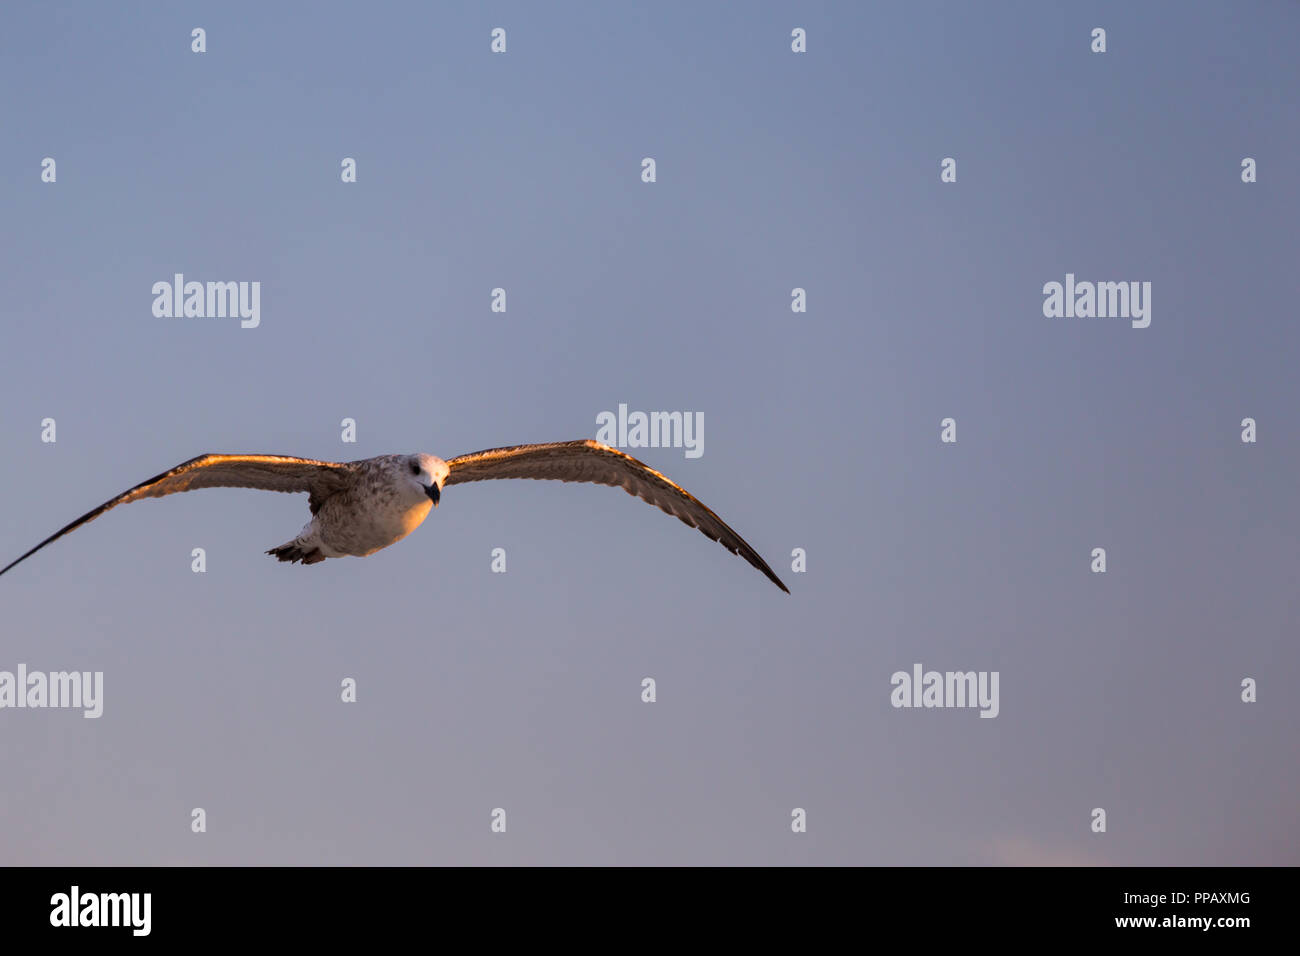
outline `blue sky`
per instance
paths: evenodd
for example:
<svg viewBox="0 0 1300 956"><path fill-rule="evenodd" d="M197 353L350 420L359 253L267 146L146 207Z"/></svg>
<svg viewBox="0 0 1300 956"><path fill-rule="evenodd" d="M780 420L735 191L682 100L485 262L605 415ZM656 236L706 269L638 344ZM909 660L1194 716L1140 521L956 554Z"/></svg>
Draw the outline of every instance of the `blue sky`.
<svg viewBox="0 0 1300 956"><path fill-rule="evenodd" d="M217 489L117 509L0 578L0 667L104 672L104 714L0 709L1 861L58 864L806 864L1259 864L1300 862L1296 617L1297 345L1295 314L1297 8L1289 4L705 4L594 4L8 4L0 33L0 292L7 307L0 338L0 563L132 484L202 452L267 452L342 460L417 450L445 457L507 443L595 437L597 414L619 407L703 412L706 450L632 449L714 508L776 568L792 595L680 523L612 489L525 481L455 487L422 529L378 555L301 568L264 556L308 520L304 497ZM890 675L914 665L1000 672L1000 715L890 707ZM193 280L261 282L261 324L153 316L151 285L180 271ZM1070 273L1087 280L1152 282L1152 322L1044 318L1042 286ZM1092 548L1107 548L1107 573L1089 572ZM1240 442L1242 418L1258 420L1258 443ZM1259 680L1258 703L1239 700L1244 677ZM507 53L489 52L492 28L507 29ZM807 29L808 53L790 52L792 28ZM942 158L957 159L957 183L940 183ZM357 679L357 703L339 701L342 678ZM1258 183L1241 182L1242 157L1258 161ZM342 158L357 159L358 182L340 182ZM939 442L943 418L957 419L957 443ZM491 573L491 549L506 549L508 573ZM808 832L791 833L793 807L807 809ZM507 313L489 311L494 287L507 289ZM1094 807L1107 809L1107 833L1089 831ZM190 52L191 28L206 29L207 52ZM192 808L206 809L208 832L191 833ZM340 441L342 418L356 419L357 443ZM807 573L790 572L792 549L806 549ZM806 289L808 312L791 312L792 288ZM506 834L488 828L495 807L508 811ZM657 182L641 182L642 158L656 158Z"/></svg>

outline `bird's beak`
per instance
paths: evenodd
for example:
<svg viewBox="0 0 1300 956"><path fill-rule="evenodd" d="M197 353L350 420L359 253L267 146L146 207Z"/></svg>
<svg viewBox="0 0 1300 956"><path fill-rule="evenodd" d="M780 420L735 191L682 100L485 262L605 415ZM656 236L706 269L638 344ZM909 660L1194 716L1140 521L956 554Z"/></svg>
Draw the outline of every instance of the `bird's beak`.
<svg viewBox="0 0 1300 956"><path fill-rule="evenodd" d="M440 499L440 489L436 481L427 488L426 493L433 503L436 508Z"/></svg>

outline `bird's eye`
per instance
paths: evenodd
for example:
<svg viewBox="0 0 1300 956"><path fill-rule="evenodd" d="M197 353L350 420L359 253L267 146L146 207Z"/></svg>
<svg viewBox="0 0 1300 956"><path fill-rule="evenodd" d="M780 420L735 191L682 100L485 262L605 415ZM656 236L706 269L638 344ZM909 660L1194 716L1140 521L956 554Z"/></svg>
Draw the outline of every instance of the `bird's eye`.
<svg viewBox="0 0 1300 956"><path fill-rule="evenodd" d="M411 474L418 476L421 470L420 465L416 462L411 462Z"/></svg>

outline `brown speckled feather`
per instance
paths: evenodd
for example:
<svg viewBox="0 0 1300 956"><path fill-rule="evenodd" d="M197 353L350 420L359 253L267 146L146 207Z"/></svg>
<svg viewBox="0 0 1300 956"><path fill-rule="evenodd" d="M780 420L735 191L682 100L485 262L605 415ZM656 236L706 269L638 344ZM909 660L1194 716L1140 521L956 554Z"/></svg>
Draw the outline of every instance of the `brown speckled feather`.
<svg viewBox="0 0 1300 956"><path fill-rule="evenodd" d="M3 574L44 547L117 506L148 497L157 497L209 487L241 487L283 492L311 492L309 504L314 515L324 500L349 484L353 465L270 455L204 454L192 459L137 485L78 518L0 570Z"/></svg>
<svg viewBox="0 0 1300 956"><path fill-rule="evenodd" d="M788 594L788 589L756 551L708 507L665 476L629 455L594 440L523 445L483 450L448 460L449 474L444 486L476 481L514 478L586 482L619 487L676 517L745 559Z"/></svg>

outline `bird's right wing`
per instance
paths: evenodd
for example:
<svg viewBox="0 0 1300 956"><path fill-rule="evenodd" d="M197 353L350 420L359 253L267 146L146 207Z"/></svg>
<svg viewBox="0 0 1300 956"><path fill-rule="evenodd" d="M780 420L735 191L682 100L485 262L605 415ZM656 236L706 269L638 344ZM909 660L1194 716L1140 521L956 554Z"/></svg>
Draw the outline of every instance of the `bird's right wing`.
<svg viewBox="0 0 1300 956"><path fill-rule="evenodd" d="M785 592L789 590L756 551L708 507L668 478L631 456L594 440L577 440L565 442L523 445L491 449L460 456L448 461L449 473L443 486L492 479L548 479L576 482L587 482L619 487L676 517L745 559Z"/></svg>
<svg viewBox="0 0 1300 956"><path fill-rule="evenodd" d="M205 454L187 461L132 488L78 518L0 570L0 576L45 546L96 518L113 507L148 497L157 497L209 487L241 487L283 492L311 492L310 504L313 515L323 500L348 485L353 474L352 467L346 464L270 455Z"/></svg>

